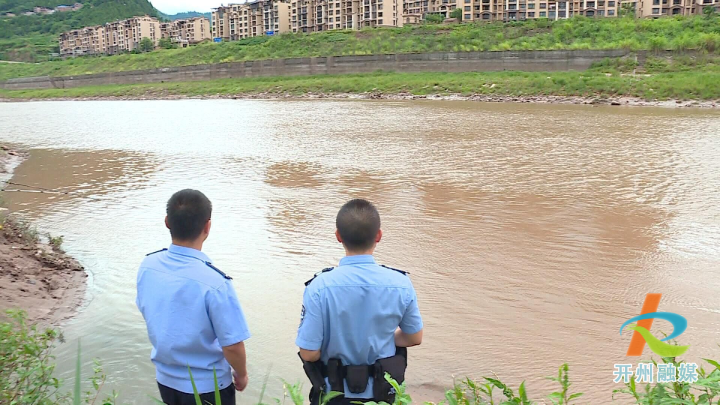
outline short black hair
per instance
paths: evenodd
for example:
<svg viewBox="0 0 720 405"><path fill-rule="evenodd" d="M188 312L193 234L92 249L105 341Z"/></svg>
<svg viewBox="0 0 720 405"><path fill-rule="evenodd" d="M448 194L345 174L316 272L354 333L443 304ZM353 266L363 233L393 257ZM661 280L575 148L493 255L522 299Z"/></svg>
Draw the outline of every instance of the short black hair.
<svg viewBox="0 0 720 405"><path fill-rule="evenodd" d="M210 220L212 211L212 205L209 199L200 191L190 189L186 189L177 192L168 200L166 209L168 224L172 238L183 241L190 241L196 239L202 232L208 220Z"/></svg>
<svg viewBox="0 0 720 405"><path fill-rule="evenodd" d="M377 234L380 229L381 224L379 212L373 204L366 200L362 199L353 199L345 204L338 213L336 220L336 226L343 243L348 250L355 251L370 249L374 245Z"/></svg>

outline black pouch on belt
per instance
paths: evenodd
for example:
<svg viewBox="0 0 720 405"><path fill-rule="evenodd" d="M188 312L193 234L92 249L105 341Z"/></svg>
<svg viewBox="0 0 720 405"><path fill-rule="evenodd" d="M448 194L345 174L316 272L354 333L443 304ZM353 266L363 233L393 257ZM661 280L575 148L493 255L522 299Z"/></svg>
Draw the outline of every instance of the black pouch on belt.
<svg viewBox="0 0 720 405"><path fill-rule="evenodd" d="M367 388L368 381L370 376L369 367L370 366L365 365L361 366L347 366L345 380L348 386L349 392L356 394L363 393Z"/></svg>
<svg viewBox="0 0 720 405"><path fill-rule="evenodd" d="M374 365L373 399L378 402L383 401L389 403L393 403L395 398L395 393L391 384L386 380L385 375L387 373L399 384L403 384L405 377L405 373L407 366L407 351L403 348L399 348L395 356L378 360Z"/></svg>
<svg viewBox="0 0 720 405"><path fill-rule="evenodd" d="M337 392L344 393L344 386L343 381L345 376L344 373L344 369L341 359L333 358L328 360L327 366L327 371L328 381L330 386L330 390Z"/></svg>

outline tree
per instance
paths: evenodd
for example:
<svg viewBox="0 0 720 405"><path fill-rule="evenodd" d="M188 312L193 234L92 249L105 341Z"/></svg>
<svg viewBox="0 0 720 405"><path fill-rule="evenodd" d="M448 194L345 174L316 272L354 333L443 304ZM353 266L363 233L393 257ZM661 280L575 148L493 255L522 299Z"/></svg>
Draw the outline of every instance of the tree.
<svg viewBox="0 0 720 405"><path fill-rule="evenodd" d="M462 9L458 8L455 8L450 14L450 18L454 18L458 20L458 21L462 21L462 13L463 13Z"/></svg>
<svg viewBox="0 0 720 405"><path fill-rule="evenodd" d="M173 43L171 39L167 38L163 38L159 40L158 45L160 48L167 49L172 49L176 48L175 44Z"/></svg>
<svg viewBox="0 0 720 405"><path fill-rule="evenodd" d="M425 20L427 23L434 24L439 24L443 22L445 18L442 15L433 13L434 14L426 14L425 16Z"/></svg>
<svg viewBox="0 0 720 405"><path fill-rule="evenodd" d="M627 2L629 3L622 3L620 11L620 14L625 17L629 17L633 18L636 17L636 7L635 3Z"/></svg>
<svg viewBox="0 0 720 405"><path fill-rule="evenodd" d="M153 51L155 46L153 41L149 38L146 37L141 40L139 45L139 49L143 52L148 52Z"/></svg>
<svg viewBox="0 0 720 405"><path fill-rule="evenodd" d="M703 13L707 18L711 18L715 16L717 12L713 6L705 6L703 9Z"/></svg>

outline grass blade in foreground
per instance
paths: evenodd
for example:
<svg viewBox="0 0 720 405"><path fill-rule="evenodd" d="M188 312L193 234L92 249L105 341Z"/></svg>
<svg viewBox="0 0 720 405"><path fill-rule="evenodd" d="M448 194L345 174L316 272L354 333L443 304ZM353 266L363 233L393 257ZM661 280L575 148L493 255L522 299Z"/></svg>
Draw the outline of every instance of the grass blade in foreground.
<svg viewBox="0 0 720 405"><path fill-rule="evenodd" d="M215 390L215 405L221 405L221 399L217 376L215 367L213 367L214 384Z"/></svg>
<svg viewBox="0 0 720 405"><path fill-rule="evenodd" d="M187 366L192 386L196 405L203 405L201 400L190 368L189 365Z"/></svg>
<svg viewBox="0 0 720 405"><path fill-rule="evenodd" d="M80 386L81 374L81 346L80 339L78 339L78 348L76 365L75 378L75 382L73 396L73 405L81 405L81 390Z"/></svg>

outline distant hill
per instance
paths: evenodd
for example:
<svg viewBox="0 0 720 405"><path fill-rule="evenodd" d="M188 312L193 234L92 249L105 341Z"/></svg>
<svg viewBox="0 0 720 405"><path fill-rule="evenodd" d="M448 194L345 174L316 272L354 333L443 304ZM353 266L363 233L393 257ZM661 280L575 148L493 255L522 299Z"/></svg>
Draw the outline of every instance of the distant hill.
<svg viewBox="0 0 720 405"><path fill-rule="evenodd" d="M35 15L27 16L19 14L25 11L32 11L34 7L42 7L53 8L59 5L66 4L72 5L76 2L72 0L0 0L0 15L12 12L18 16L0 20L0 39L5 39L40 34L55 34L72 29L101 24L112 21L145 14L159 17L159 13L148 0L83 0L77 1L83 4L82 8L76 11L62 12L57 12L47 15Z"/></svg>
<svg viewBox="0 0 720 405"><path fill-rule="evenodd" d="M32 62L46 60L49 54L58 51L57 35L62 32L87 26L98 25L117 20L145 14L160 18L160 14L148 0L0 0L0 59L25 61ZM22 13L32 11L36 7L53 8L60 5L72 5L77 2L84 5L77 11L56 12L52 14L22 15ZM6 17L6 13L14 13L15 17Z"/></svg>
<svg viewBox="0 0 720 405"><path fill-rule="evenodd" d="M193 11L189 11L187 12L183 12L171 15L161 13L161 16L166 19L173 21L175 20L191 18L196 17L204 17L211 21L211 12L204 13Z"/></svg>

